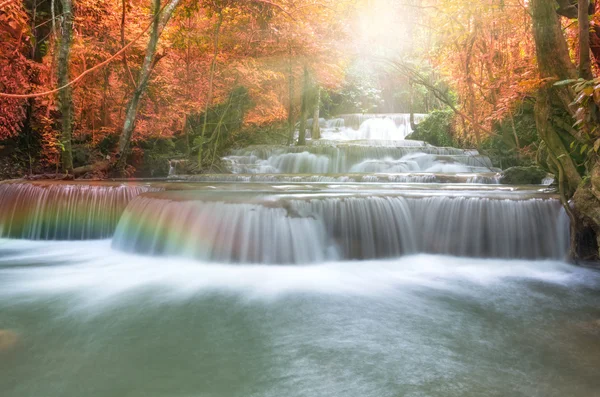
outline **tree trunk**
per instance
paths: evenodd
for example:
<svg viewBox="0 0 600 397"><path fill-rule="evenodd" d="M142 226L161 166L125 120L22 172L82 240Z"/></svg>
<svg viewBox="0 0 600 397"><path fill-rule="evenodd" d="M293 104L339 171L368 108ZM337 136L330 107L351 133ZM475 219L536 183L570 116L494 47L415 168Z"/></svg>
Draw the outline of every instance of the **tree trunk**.
<svg viewBox="0 0 600 397"><path fill-rule="evenodd" d="M221 24L222 26L223 16L222 12L219 12L218 20L215 28L213 48L213 57L211 63L209 74L209 83L205 108L203 126L201 132L201 140L198 151L198 166L202 168L202 159L204 139L206 131L208 113L210 106L212 102L214 77L218 52L219 39Z"/></svg>
<svg viewBox="0 0 600 397"><path fill-rule="evenodd" d="M539 89L534 110L536 124L540 138L546 143L547 149L550 156L564 177L564 191L566 198L570 198L581 181L581 178L573 161L568 151L552 123L552 112L551 91L555 88L551 87L543 87Z"/></svg>
<svg viewBox="0 0 600 397"><path fill-rule="evenodd" d="M405 137L411 133L416 131L416 125L414 115L414 97L413 99L414 94L413 85L412 81L409 80L409 122L411 130L411 132L407 133Z"/></svg>
<svg viewBox="0 0 600 397"><path fill-rule="evenodd" d="M304 68L303 83L302 99L301 108L301 116L300 120L298 141L297 145L301 146L306 144L306 129L308 110L309 106L308 103L309 97L308 99L310 87L308 67L305 64Z"/></svg>
<svg viewBox="0 0 600 397"><path fill-rule="evenodd" d="M531 0L534 38L536 45L536 56L541 78L546 82L539 90L535 108L536 123L540 137L546 145L549 158L554 165L564 208L571 220L571 257L575 259L590 256L599 258L598 246L600 231L600 202L594 194L594 190L589 181L582 185L582 178L567 147L566 133L561 137L560 129L569 131L568 138L581 141L580 131L570 128L573 123L575 109L571 104L575 95L568 85L557 86L552 84L557 81L577 78L578 72L569 57L568 47L562 31L560 21L556 12L574 19L573 13L580 18L580 57L579 74L586 79L592 78L589 55L588 1L578 1L578 9L562 1L559 10L555 10L554 1L542 0ZM579 128L585 132L589 126L584 123ZM567 116L567 120L559 119L561 113ZM573 197L573 209L567 201Z"/></svg>
<svg viewBox="0 0 600 397"><path fill-rule="evenodd" d="M552 119L554 106L562 107L567 114L574 115L574 110L571 105L573 98L573 91L567 86L554 86L554 82L561 80L574 79L577 75L576 69L570 59L567 44L562 32L559 18L554 6L554 1L544 0L531 0L531 5L534 38L536 45L536 56L541 78L546 80L545 85L539 89L535 112L536 124L540 136L547 146L549 154L565 176L565 193L568 199L573 194L581 179L574 163L558 131L558 126L553 125Z"/></svg>
<svg viewBox="0 0 600 397"><path fill-rule="evenodd" d="M570 59L568 47L561 28L559 17L555 9L554 1L548 0L531 0L530 6L532 13L533 30L536 47L536 58L541 78L551 81L550 83L562 80L573 79L577 77L577 71ZM573 116L575 112L571 106L574 96L572 90L568 86L552 87L553 94L557 95L566 110Z"/></svg>
<svg viewBox="0 0 600 397"><path fill-rule="evenodd" d="M289 52L288 73L289 94L288 113L287 123L288 125L288 145L292 144L294 140L294 118L293 114L294 94L294 81L292 59L292 51L290 46Z"/></svg>
<svg viewBox="0 0 600 397"><path fill-rule="evenodd" d="M71 87L68 86L58 92L59 108L61 115L61 124L62 124L60 141L63 149L61 159L63 172L72 174L73 170L72 147L72 123L73 115L72 92ZM69 82L69 64L72 36L73 21L72 4L72 0L61 0L62 8L62 12L61 35L58 58L58 87L66 86Z"/></svg>
<svg viewBox="0 0 600 397"><path fill-rule="evenodd" d="M175 8L180 0L171 0L161 13L161 0L153 0L153 14L154 18L144 60L140 71L138 75L137 83L131 100L128 105L122 132L119 141L119 158L116 169L123 170L125 165L131 139L133 133L141 99L143 95L146 91L148 82L155 63L155 57L158 40L162 31L169 20Z"/></svg>
<svg viewBox="0 0 600 397"><path fill-rule="evenodd" d="M578 11L579 33L579 77L590 81L593 77L591 69L590 48L590 26L588 14L589 0L578 0Z"/></svg>
<svg viewBox="0 0 600 397"><path fill-rule="evenodd" d="M311 135L312 139L321 139L319 119L320 115L320 88L317 84L315 87L315 102L313 114L312 132Z"/></svg>

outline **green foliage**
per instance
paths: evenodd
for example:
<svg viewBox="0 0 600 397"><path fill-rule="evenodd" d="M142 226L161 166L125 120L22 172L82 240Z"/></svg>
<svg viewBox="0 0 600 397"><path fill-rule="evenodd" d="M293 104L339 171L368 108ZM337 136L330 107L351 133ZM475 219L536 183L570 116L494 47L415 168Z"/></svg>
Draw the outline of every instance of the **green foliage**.
<svg viewBox="0 0 600 397"><path fill-rule="evenodd" d="M350 68L347 73L345 83L339 91L335 92L330 92L322 97L323 105L323 115L326 116L348 113L364 113L377 112L383 102L381 90L375 74L367 64L358 63Z"/></svg>
<svg viewBox="0 0 600 397"><path fill-rule="evenodd" d="M286 122L281 122L262 126L249 126L242 129L236 134L235 138L231 143L231 147L246 147L252 145L283 145L287 144L288 136L288 127Z"/></svg>
<svg viewBox="0 0 600 397"><path fill-rule="evenodd" d="M409 135L407 139L421 140L435 146L443 147L456 145L456 143L452 137L452 125L454 117L454 112L450 109L432 111L427 117L427 118L417 125L416 131Z"/></svg>
<svg viewBox="0 0 600 397"><path fill-rule="evenodd" d="M141 165L136 165L136 175L144 177L167 177L169 170L169 160L176 158L181 157L182 153L177 150L175 142L171 139L157 138L140 141L137 146L143 151L143 157Z"/></svg>
<svg viewBox="0 0 600 397"><path fill-rule="evenodd" d="M102 155L107 155L111 153L116 151L117 146L119 137L116 133L107 135L98 143L97 148Z"/></svg>
<svg viewBox="0 0 600 397"><path fill-rule="evenodd" d="M89 145L85 144L81 144L73 143L72 147L73 159L73 163L75 167L84 165L91 164L93 155L92 151Z"/></svg>
<svg viewBox="0 0 600 397"><path fill-rule="evenodd" d="M208 109L206 113L193 114L187 117L188 122L186 129L192 144L193 153L197 154L203 166L211 166L228 145L229 138L241 129L244 119L246 113L253 105L246 88L242 86L238 86L232 90L227 100Z"/></svg>
<svg viewBox="0 0 600 397"><path fill-rule="evenodd" d="M560 81L553 85L560 86L571 85L576 97L571 105L577 109L574 116L576 121L572 127L578 131L569 135L571 142L568 142L571 156L579 167L582 174L585 175L587 169L591 169L597 160L597 157L600 153L600 140L599 136L600 114L600 76L591 80L579 79L572 79ZM572 139L572 136L578 136L578 141Z"/></svg>
<svg viewBox="0 0 600 397"><path fill-rule="evenodd" d="M500 122L495 124L493 129L496 134L485 139L479 148L481 152L489 156L495 166L503 169L518 166L529 166L534 164L539 142L535 120L533 104L529 102L523 102L516 105L516 110L513 114L506 117Z"/></svg>
<svg viewBox="0 0 600 397"><path fill-rule="evenodd" d="M538 167L534 166L525 167L521 166L515 166L507 169L503 171L500 181L503 184L519 185L526 184L541 184L543 179L546 175L546 171Z"/></svg>
<svg viewBox="0 0 600 397"><path fill-rule="evenodd" d="M205 113L198 113L189 115L187 127L190 135L195 138L202 135L202 130L204 129L204 136L207 142L214 138L216 134L228 134L239 129L242 125L244 116L247 110L251 108L252 104L247 91L245 87L240 86L233 89L226 102L215 105L208 109L205 122Z"/></svg>

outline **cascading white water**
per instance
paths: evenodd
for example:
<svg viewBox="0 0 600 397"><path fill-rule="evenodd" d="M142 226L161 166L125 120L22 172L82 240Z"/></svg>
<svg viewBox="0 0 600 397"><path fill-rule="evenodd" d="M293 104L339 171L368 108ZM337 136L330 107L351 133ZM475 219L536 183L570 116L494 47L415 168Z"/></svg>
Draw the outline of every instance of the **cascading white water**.
<svg viewBox="0 0 600 397"><path fill-rule="evenodd" d="M480 155L476 150L469 150L445 147L434 147L423 142L403 139L411 132L410 115L406 114L369 115L356 114L342 116L332 120L320 120L321 130L321 139L308 142L307 146L253 146L233 151L223 159L230 172L237 174L271 174L284 173L301 174L361 173L365 174L380 173L428 172L437 173L488 173L496 170L488 157ZM489 179L474 179L474 183L494 181ZM416 115L415 122L423 121L424 115Z"/></svg>
<svg viewBox="0 0 600 397"><path fill-rule="evenodd" d="M338 129L336 128L331 129L327 128L322 131L322 137L326 139L353 140L365 139L382 140L400 140L405 138L412 130L404 125L397 126L395 122L390 118L369 118L362 123L357 131L351 128Z"/></svg>
<svg viewBox="0 0 600 397"><path fill-rule="evenodd" d="M384 141L387 145L371 145L362 143L322 144L289 147L281 146L253 146L235 151L223 159L232 173L243 174L306 173L362 173L385 172L430 172L451 173L464 172L468 173L479 172L490 172L494 170L488 157L480 155L474 150L411 145L403 146L406 141Z"/></svg>
<svg viewBox="0 0 600 397"><path fill-rule="evenodd" d="M126 251L149 254L180 255L211 261L251 263L306 263L323 261L329 253L338 252L344 259L360 259L392 257L419 252L451 254L466 256L516 258L562 258L566 254L568 243L568 222L557 199L522 198L514 200L476 197L445 196L431 197L419 193L405 197L397 195L377 196L302 198L296 197L252 197L249 203L211 201L187 195L161 193L135 199L126 209L115 234L113 246Z"/></svg>
<svg viewBox="0 0 600 397"><path fill-rule="evenodd" d="M364 114L357 113L353 114L346 114L340 115L337 119L343 120L343 127L351 128L357 130L366 121L374 119L391 119L397 127L402 127L403 131L407 131L405 135L412 131L410 123L410 114L406 113L375 114L366 113ZM417 124L424 120L427 115L425 114L414 114L414 122Z"/></svg>
<svg viewBox="0 0 600 397"><path fill-rule="evenodd" d="M142 193L163 190L161 188L144 185L126 184L97 184L41 182L37 183L0 183L0 237L7 237L31 239L63 239L67 240L80 239L102 238L111 237L123 210L132 199Z"/></svg>
<svg viewBox="0 0 600 397"><path fill-rule="evenodd" d="M179 176L171 179L198 182L266 182L279 183L283 182L290 183L323 182L389 182L412 183L464 183L487 184L499 184L500 173L481 173L477 174L459 173L454 174L448 173L443 174L437 173L385 173L378 173L364 174L360 173L334 174L263 174L259 173L255 174L204 174L184 176Z"/></svg>
<svg viewBox="0 0 600 397"><path fill-rule="evenodd" d="M333 140L359 140L363 139L386 140L402 140L413 131L411 125L410 118L410 114L345 114L331 120L319 119L319 123L322 138ZM423 120L426 115L422 114L414 114L414 123L417 124ZM307 119L307 126L312 127L312 119Z"/></svg>
<svg viewBox="0 0 600 397"><path fill-rule="evenodd" d="M303 263L314 263L336 258L335 252L331 249L322 223L311 217L293 217L283 208L271 208L255 204L237 203L160 200L154 197L141 197L132 202L122 217L113 239L113 247L126 251L158 255L189 257L208 261L274 264Z"/></svg>
<svg viewBox="0 0 600 397"><path fill-rule="evenodd" d="M291 205L294 210L305 216L315 216L323 221L333 238L343 242L341 246L346 258L367 258L392 257L414 252L420 252L482 257L523 258L564 258L568 249L568 222L558 200L531 199L521 200L491 199L476 197L439 197L407 197L335 198L322 200L296 201Z"/></svg>

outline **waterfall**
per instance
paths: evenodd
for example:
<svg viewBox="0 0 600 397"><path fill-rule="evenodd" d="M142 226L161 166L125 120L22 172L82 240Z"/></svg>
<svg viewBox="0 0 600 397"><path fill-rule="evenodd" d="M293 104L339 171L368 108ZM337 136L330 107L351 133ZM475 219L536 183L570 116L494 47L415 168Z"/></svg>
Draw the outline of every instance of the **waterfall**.
<svg viewBox="0 0 600 397"><path fill-rule="evenodd" d="M313 263L335 258L335 254L327 244L327 238L322 222L310 217L292 217L285 208L273 208L255 204L237 203L163 200L159 198L149 197L139 197L130 204L120 221L113 240L113 247L126 251L158 255L191 257L207 261L276 264L303 263Z"/></svg>
<svg viewBox="0 0 600 397"><path fill-rule="evenodd" d="M260 173L252 174L205 174L182 176L174 176L171 180L180 180L192 182L250 182L263 183L267 182L274 183L341 182L339 183L352 182L358 182L385 183L389 182L412 183L461 183L484 184L499 184L500 173L482 173L478 174L460 173L389 173L385 173L375 173L367 174L357 173L335 174L284 174L280 173L272 174L264 174Z"/></svg>
<svg viewBox="0 0 600 397"><path fill-rule="evenodd" d="M362 124L369 120L376 119L391 119L397 127L402 127L407 132L405 135L412 131L410 128L410 114L406 113L400 113L396 114L392 113L393 114L344 114L337 117L344 121L344 126L358 130ZM427 116L424 114L414 114L414 119L416 124L422 121Z"/></svg>
<svg viewBox="0 0 600 397"><path fill-rule="evenodd" d="M223 159L231 174L208 174L183 177L176 175L179 160L171 160L170 180L185 180L191 183L6 183L0 184L0 237L31 239L88 239L113 237L112 245L115 249L140 254L189 257L207 262L285 264L317 263L330 260L391 258L413 253L428 253L483 257L543 259L564 257L568 243L568 222L557 199L542 187L524 188L476 185L499 183L500 175L487 157L474 150L432 146L423 142L402 139L410 125L409 115L344 115L332 121L319 120L324 129L339 129L362 139L322 139L303 146L259 145L234 150ZM240 186L231 182L247 182Z"/></svg>
<svg viewBox="0 0 600 397"><path fill-rule="evenodd" d="M127 208L117 228L112 246L125 251L156 255L185 256L211 261L234 263L315 263L327 258L356 259L384 258L419 252L479 257L523 258L533 259L548 258L562 259L566 254L568 246L568 221L558 200L554 198L535 198L509 199L480 197L405 195L326 197L300 199L296 197L255 197L248 202L207 201L184 195L161 194L135 198Z"/></svg>
<svg viewBox="0 0 600 397"><path fill-rule="evenodd" d="M383 173L488 173L497 171L488 157L480 155L477 150L446 147L435 147L423 142L403 139L411 132L410 114L349 114L330 120L320 120L322 139L307 142L305 146L258 145L232 151L222 159L228 170L235 174L333 174L360 173L364 174ZM484 183L491 180L486 178L472 178L472 183ZM421 122L426 115L415 115L415 122Z"/></svg>
<svg viewBox="0 0 600 397"><path fill-rule="evenodd" d="M380 172L445 172L453 173L460 172L490 172L494 169L488 157L480 155L477 151L452 148L442 148L430 146L395 146L352 144L343 143L335 145L317 144L290 147L273 145L252 146L234 151L223 159L232 173L250 174L297 173L348 173L357 172L361 173Z"/></svg>
<svg viewBox="0 0 600 397"><path fill-rule="evenodd" d="M138 195L145 192L163 190L159 188L143 185L127 184L85 183L63 183L41 182L37 183L0 183L0 237L5 237L29 239L64 240L106 238L112 236L121 214L129 202Z"/></svg>

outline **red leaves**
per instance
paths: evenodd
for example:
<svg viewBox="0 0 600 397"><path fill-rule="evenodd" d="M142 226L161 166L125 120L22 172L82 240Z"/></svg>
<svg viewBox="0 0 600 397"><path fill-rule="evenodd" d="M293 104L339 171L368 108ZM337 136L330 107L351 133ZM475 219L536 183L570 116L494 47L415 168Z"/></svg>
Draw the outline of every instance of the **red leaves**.
<svg viewBox="0 0 600 397"><path fill-rule="evenodd" d="M5 9L0 10L0 91L17 93L29 89L34 66L21 53L29 48L22 39L27 28L26 22L27 16L19 3L7 4ZM0 98L0 140L16 136L19 132L23 125L23 121L26 116L25 105L25 100Z"/></svg>

